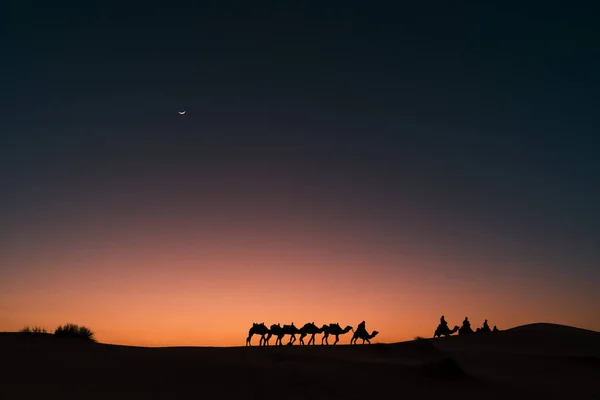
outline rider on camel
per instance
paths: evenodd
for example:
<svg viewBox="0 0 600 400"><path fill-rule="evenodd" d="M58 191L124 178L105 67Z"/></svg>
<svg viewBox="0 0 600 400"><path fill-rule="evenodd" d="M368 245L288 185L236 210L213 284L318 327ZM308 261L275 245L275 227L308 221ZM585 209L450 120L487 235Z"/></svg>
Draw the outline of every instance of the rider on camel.
<svg viewBox="0 0 600 400"><path fill-rule="evenodd" d="M465 316L465 321L464 319L462 327L465 328L470 328L470 323L467 316L466 318Z"/></svg>
<svg viewBox="0 0 600 400"><path fill-rule="evenodd" d="M488 325L487 319L486 319L483 324L483 330L486 331L490 331L490 329Z"/></svg>
<svg viewBox="0 0 600 400"><path fill-rule="evenodd" d="M440 323L439 327L442 329L448 329L448 324L445 319L444 315L442 315L440 319Z"/></svg>

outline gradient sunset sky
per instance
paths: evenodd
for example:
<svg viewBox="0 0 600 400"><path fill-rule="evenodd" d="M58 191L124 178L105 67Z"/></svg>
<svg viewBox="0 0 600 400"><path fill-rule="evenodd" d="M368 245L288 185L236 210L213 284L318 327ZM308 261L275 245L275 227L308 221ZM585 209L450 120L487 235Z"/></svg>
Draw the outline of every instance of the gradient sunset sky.
<svg viewBox="0 0 600 400"><path fill-rule="evenodd" d="M138 345L243 345L252 322L356 325L364 319L382 343L431 336L442 313L452 327L468 316L474 328L487 320L502 329L533 322L553 322L600 331L600 57L597 44L600 32L592 10L546 2L444 2L387 2L281 2L264 7L255 2L200 2L192 8L148 2L115 8L79 2L61 7L61 2L10 2L0 5L0 84L0 331L15 331L28 324L53 328L68 321L89 326L101 342Z"/></svg>

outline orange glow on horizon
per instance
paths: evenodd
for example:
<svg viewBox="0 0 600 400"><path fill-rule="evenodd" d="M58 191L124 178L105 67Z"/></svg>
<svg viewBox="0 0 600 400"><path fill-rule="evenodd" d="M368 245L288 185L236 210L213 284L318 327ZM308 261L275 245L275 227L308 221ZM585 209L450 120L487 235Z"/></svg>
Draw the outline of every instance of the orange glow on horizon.
<svg viewBox="0 0 600 400"><path fill-rule="evenodd" d="M41 256L29 261L43 263L45 268L36 275L14 279L11 287L0 294L0 331L16 331L27 325L39 325L52 330L58 325L70 322L90 327L102 343L147 346L243 346L252 322L295 324L299 327L312 320L318 325L333 322L354 326L366 319L368 331L379 330L376 342L394 342L412 339L417 336L431 337L441 314L445 315L450 326L459 325L466 315L476 328L487 318L490 325L503 329L527 323L548 321L600 331L594 308L585 308L587 300L583 294L571 293L567 296L555 296L557 286L534 279L486 279L480 276L470 282L432 272L432 260L404 258L398 255L384 257L371 253L361 256L361 248L317 252L289 245L241 247L236 250L230 245L216 245L209 251L200 252L172 244L160 248L140 246L138 250L110 248L110 252L56 252L56 261ZM340 337L342 344L348 343L351 333Z"/></svg>

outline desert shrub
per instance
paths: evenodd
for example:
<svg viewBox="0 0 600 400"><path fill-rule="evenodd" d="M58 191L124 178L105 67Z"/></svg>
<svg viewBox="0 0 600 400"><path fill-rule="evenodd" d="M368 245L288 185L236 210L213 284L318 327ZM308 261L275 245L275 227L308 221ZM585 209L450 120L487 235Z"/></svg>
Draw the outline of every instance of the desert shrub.
<svg viewBox="0 0 600 400"><path fill-rule="evenodd" d="M20 330L19 332L22 333L43 334L47 334L48 332L45 328L38 326L26 326Z"/></svg>
<svg viewBox="0 0 600 400"><path fill-rule="evenodd" d="M57 337L65 337L87 339L85 340L95 341L94 333L88 328L84 326L79 326L75 324L70 324L70 323L58 327L53 334Z"/></svg>

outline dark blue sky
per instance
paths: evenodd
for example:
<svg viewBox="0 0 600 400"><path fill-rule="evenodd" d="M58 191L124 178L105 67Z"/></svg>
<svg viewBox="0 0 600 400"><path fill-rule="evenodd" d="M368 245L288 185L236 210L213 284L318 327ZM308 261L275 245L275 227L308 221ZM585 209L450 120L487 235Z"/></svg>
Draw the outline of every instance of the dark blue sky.
<svg viewBox="0 0 600 400"><path fill-rule="evenodd" d="M600 283L600 147L599 132L600 54L597 9L570 2L432 2L406 5L352 2L260 6L254 2L199 2L205 6L157 6L156 2L116 7L79 2L66 6L17 1L2 5L0 125L0 200L4 240L24 235L23 226L64 212L65 199L95 199L110 212L193 210L199 200L226 205L242 192L259 209L285 209L284 202L318 219L324 215L339 217L340 225L379 232L376 239L393 247L398 227L417 229L420 240L446 250L450 258L455 248L484 265L488 259L530 260L531 269L521 273L579 277L575 282ZM133 194L126 200L113 194L129 188ZM181 193L173 198L157 200L165 192ZM181 108L188 111L183 118L176 114Z"/></svg>

